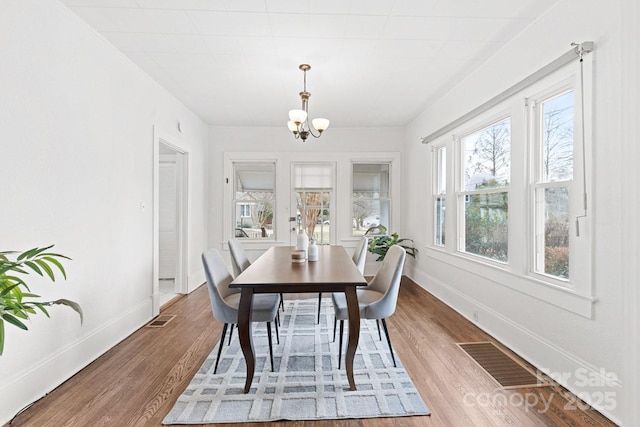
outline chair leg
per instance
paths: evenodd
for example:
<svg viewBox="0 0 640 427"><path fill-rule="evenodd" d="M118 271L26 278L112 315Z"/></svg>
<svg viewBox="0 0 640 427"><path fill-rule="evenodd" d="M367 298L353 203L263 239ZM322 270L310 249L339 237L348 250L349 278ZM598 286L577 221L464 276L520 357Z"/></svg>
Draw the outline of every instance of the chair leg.
<svg viewBox="0 0 640 427"><path fill-rule="evenodd" d="M220 359L221 353L223 346L227 329L228 325L226 322L223 327L220 342L217 356L216 361L214 368L214 374L216 374L218 365Z"/></svg>
<svg viewBox="0 0 640 427"><path fill-rule="evenodd" d="M280 303L280 307L284 313L284 302L283 293L280 293L281 300Z"/></svg>
<svg viewBox="0 0 640 427"><path fill-rule="evenodd" d="M278 311L276 314L276 322L278 326L281 326L280 322L280 318L279 313Z"/></svg>
<svg viewBox="0 0 640 427"><path fill-rule="evenodd" d="M320 324L320 318L321 306L322 298L322 294L320 291L318 299L318 309L317 320L317 324Z"/></svg>
<svg viewBox="0 0 640 427"><path fill-rule="evenodd" d="M341 352L343 339L344 321L345 320L340 320L340 327L339 342L339 346L338 365L338 369L340 369L341 365Z"/></svg>
<svg viewBox="0 0 640 427"><path fill-rule="evenodd" d="M336 330L337 322L337 318L334 314L334 318L333 335L333 342L335 342L336 338Z"/></svg>
<svg viewBox="0 0 640 427"><path fill-rule="evenodd" d="M231 345L231 343L234 327L236 325L232 324L230 326L230 332L229 336L228 345Z"/></svg>
<svg viewBox="0 0 640 427"><path fill-rule="evenodd" d="M279 321L275 323L275 327L276 333L277 343L280 344L279 337ZM277 315L278 317L280 316L278 315Z"/></svg>
<svg viewBox="0 0 640 427"><path fill-rule="evenodd" d="M269 348L271 367L271 371L274 372L274 363L273 354L272 341L271 322L267 322L267 329Z"/></svg>
<svg viewBox="0 0 640 427"><path fill-rule="evenodd" d="M394 367L397 367L396 361L394 356L390 338L388 330L385 319L381 319L386 336L389 348L390 353L393 361Z"/></svg>
<svg viewBox="0 0 640 427"><path fill-rule="evenodd" d="M380 323L380 319L376 319L377 330L378 332L380 342L382 340L381 335Z"/></svg>

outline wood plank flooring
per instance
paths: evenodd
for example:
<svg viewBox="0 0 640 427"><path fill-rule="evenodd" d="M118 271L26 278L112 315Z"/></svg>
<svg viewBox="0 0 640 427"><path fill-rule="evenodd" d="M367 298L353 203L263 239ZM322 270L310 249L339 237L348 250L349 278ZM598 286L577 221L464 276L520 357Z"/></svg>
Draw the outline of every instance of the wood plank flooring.
<svg viewBox="0 0 640 427"><path fill-rule="evenodd" d="M558 386L500 390L488 375L458 347L456 343L494 340L474 325L408 279L403 278L397 311L388 321L392 342L404 365L432 414L428 417L406 417L390 419L371 419L260 423L250 425L257 427L375 427L392 425L396 427L455 426L615 426L598 413L588 408ZM219 339L222 325L212 318L206 286L202 286L191 294L174 300L162 313L177 316L163 328L143 327L70 379L17 416L8 426L158 426Z"/></svg>

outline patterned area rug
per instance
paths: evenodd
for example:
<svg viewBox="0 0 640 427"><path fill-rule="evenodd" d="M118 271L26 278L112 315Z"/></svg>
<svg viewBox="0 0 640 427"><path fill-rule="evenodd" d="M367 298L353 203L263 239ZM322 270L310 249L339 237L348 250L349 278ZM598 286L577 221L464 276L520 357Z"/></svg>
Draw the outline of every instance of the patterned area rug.
<svg viewBox="0 0 640 427"><path fill-rule="evenodd" d="M375 321L362 321L360 340L354 363L354 375L358 391L349 390L343 361L341 370L337 369L337 341L332 343L333 325L333 311L330 299L323 299L321 325L316 325L317 299L285 300L285 313L281 313L280 344L276 343L274 333L274 356L275 372L271 372L265 323L254 323L253 333L256 356L256 371L250 393L243 394L246 368L235 330L230 347L225 343L217 373L212 374L218 347L213 350L165 419L162 424L239 423L261 421L390 417L428 415L429 411L397 356L398 367L394 369L383 332L380 341ZM343 351L346 346L346 324Z"/></svg>

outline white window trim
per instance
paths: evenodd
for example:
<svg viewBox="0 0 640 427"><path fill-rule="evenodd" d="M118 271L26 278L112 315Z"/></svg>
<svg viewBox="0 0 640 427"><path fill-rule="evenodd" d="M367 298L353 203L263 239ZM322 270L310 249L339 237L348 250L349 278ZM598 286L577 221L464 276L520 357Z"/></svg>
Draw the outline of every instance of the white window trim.
<svg viewBox="0 0 640 427"><path fill-rule="evenodd" d="M243 246L250 251L263 251L274 245L295 245L295 237L291 230L293 224L289 222L292 190L291 181L291 164L309 162L309 153L304 151L278 152L267 151L263 152L250 151L252 152L224 152L223 158L222 177L224 188L220 207L214 206L211 215L218 215L222 217L222 226L220 247L224 250L228 250L227 240L235 237L232 218L233 162L275 162L276 166L275 200L277 213L274 219L277 234L274 238L244 239ZM332 152L313 152L313 163L335 163L336 167L335 187L336 197L334 214L337 222L335 226L335 243L347 247L355 247L359 238L351 236L351 228L349 223L351 198L350 193L352 187L351 166L352 162L365 163L388 163L392 165L392 175L390 179L390 193L399 195L402 177L401 152L342 152L337 156ZM390 227L390 231L405 232L400 229L401 207L401 200L397 199L391 206L392 223Z"/></svg>
<svg viewBox="0 0 640 427"><path fill-rule="evenodd" d="M354 165L361 164L367 164L388 165L389 169L388 180L389 178L388 187L388 197L369 198L368 200L388 201L389 205L389 225L387 230L387 234L391 233L390 228L393 223L393 184L393 176L394 172L393 167L393 163L391 160L385 161L370 159L365 161L351 161L351 175L349 192L350 202L350 218L352 221L354 216L353 209L353 204L354 200L353 195L353 171ZM351 226L350 236L355 239L359 239L360 236L353 234L353 230Z"/></svg>
<svg viewBox="0 0 640 427"><path fill-rule="evenodd" d="M455 174L454 181L455 189L452 194L454 198L456 234L455 235L455 251L462 256L478 259L482 262L489 263L497 267L502 268L509 264L510 254L510 244L507 249L507 261L501 261L486 257L466 251L461 248L465 246L463 240L465 237L465 222L463 204L462 198L470 195L507 193L507 198L509 205L511 202L511 190L512 186L511 169L513 162L511 158L511 146L510 149L510 175L509 186L467 191L464 188L465 180L464 176L465 172L465 167L463 159L464 155L462 145L462 140L466 137L477 132L490 127L507 119L510 121L510 132L512 132L512 112L502 107L498 112L488 113L492 114L485 119L475 120L473 126L466 129L463 132L454 134L454 168L453 173ZM509 215L507 226L510 231L512 227L511 218ZM510 143L511 145L512 139L510 134Z"/></svg>
<svg viewBox="0 0 640 427"><path fill-rule="evenodd" d="M584 259L588 265L583 265L589 282L579 286L568 286L564 283L557 283L546 275L532 275L532 255L527 252L525 265L502 264L489 259L458 251L458 211L457 200L453 203L449 203L450 195L455 195L460 183L459 174L461 170L458 138L497 120L501 116L505 116L503 107L499 106L475 118L461 128L441 137L433 142L434 147L447 146L447 199L446 230L447 240L444 247L435 245L435 230L434 226L429 227L425 250L426 254L436 260L470 271L487 280L587 318L593 318L593 306L597 299L594 295L592 261L593 236L591 232L593 211L592 196L588 199L587 209L589 216L580 223L580 234L584 233L589 242L589 249L592 254ZM592 104L593 55L586 55L584 59L585 138L587 193L593 195L592 174L593 153L592 144ZM519 103L537 93L548 92L554 87L553 80L558 87L570 76L576 76L579 71L579 64L572 63L519 93L505 103ZM518 138L520 142L525 144L528 161L523 164L527 176L526 189L531 182L531 148L530 137L531 129L524 129L525 136L514 136L516 132L512 122L512 138ZM533 237L529 228L533 225L530 217L526 219L526 251L530 251ZM509 232L512 236L512 197L509 193ZM529 194L526 195L527 204L524 208L528 217L532 213ZM430 211L434 213L434 191L432 190L428 203ZM575 164L582 161L580 157L574 164L574 176L582 176L582 170L576 171ZM514 262L516 257L511 256L512 243L510 239L509 248L509 263ZM574 89L577 94L575 105L579 105L579 85ZM514 109L510 114L514 118L519 111ZM429 155L433 157L436 150L430 150ZM511 175L513 184L515 177L512 168ZM576 137L576 142L581 144L581 140ZM529 119L525 124L531 124Z"/></svg>
<svg viewBox="0 0 640 427"><path fill-rule="evenodd" d="M278 216L279 207L278 198L278 162L275 156L270 153L263 153L259 157L252 153L225 153L224 158L224 177L223 208L222 212L223 222L223 249L228 249L226 244L230 239L235 238L235 212L234 193L235 177L234 164L239 163L272 163L274 167L274 221ZM248 249L261 248L272 246L279 238L279 229L278 225L274 223L274 232L272 237L255 239L251 238L244 238L243 243Z"/></svg>
<svg viewBox="0 0 640 427"><path fill-rule="evenodd" d="M449 195L449 180L446 176L449 172L448 164L450 160L449 148L447 142L440 142L433 145L431 150L432 156L432 186L431 197L433 220L431 231L432 235L430 241L434 248L438 248L445 249L448 241L452 238L446 239L446 228L449 221L447 219L447 210L446 208L451 201ZM445 244L437 244L436 239L437 234L436 230L438 226L436 213L437 205L437 199L444 196L445 202L445 217L444 219L445 227L444 231L445 239ZM444 162L445 176L445 185L444 192L439 192L439 185L442 172L441 168L442 164L438 155L440 150L444 150L445 156Z"/></svg>
<svg viewBox="0 0 640 427"><path fill-rule="evenodd" d="M336 161L300 161L294 160L290 162L290 169L291 183L289 191L291 196L290 204L292 213L297 207L297 202L295 194L297 190L305 192L328 192L330 195L330 217L333 222L337 221L333 217L337 218L336 209L336 204L337 198L336 194L337 190L337 179L336 175L337 167ZM327 189L313 189L299 188L295 187L295 166L302 165L311 166L315 165L331 167L331 187ZM329 244L334 246L336 239L336 230L333 226L329 228ZM293 216L297 216L297 212L295 212Z"/></svg>

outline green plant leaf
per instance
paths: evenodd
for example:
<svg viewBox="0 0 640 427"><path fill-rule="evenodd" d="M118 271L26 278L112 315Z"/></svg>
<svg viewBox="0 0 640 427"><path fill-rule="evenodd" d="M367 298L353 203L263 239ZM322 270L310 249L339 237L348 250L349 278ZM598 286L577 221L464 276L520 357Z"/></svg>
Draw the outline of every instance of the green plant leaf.
<svg viewBox="0 0 640 427"><path fill-rule="evenodd" d="M0 356L2 355L4 347L5 334L4 329L4 322L0 317Z"/></svg>
<svg viewBox="0 0 640 427"><path fill-rule="evenodd" d="M0 292L0 298L4 298L7 295L14 289L15 289L20 285L17 283L12 285L11 285Z"/></svg>
<svg viewBox="0 0 640 427"><path fill-rule="evenodd" d="M35 262L31 261L25 261L24 264L31 268L34 271L41 276L43 276L42 270L41 270Z"/></svg>
<svg viewBox="0 0 640 427"><path fill-rule="evenodd" d="M10 314L6 313L2 314L2 319L15 326L19 327L19 328L24 330L28 330L27 326L15 317Z"/></svg>
<svg viewBox="0 0 640 427"><path fill-rule="evenodd" d="M35 306L49 318L51 317L45 307L46 304L44 303L34 302L33 305ZM34 313L35 315L35 310Z"/></svg>
<svg viewBox="0 0 640 427"><path fill-rule="evenodd" d="M47 261L53 264L59 269L63 276L66 281L66 273L64 268L62 264L56 259L50 256L44 256L42 259Z"/></svg>
<svg viewBox="0 0 640 427"><path fill-rule="evenodd" d="M36 262L45 272L49 277L51 280L55 282L55 277L53 271L49 265L44 261L39 259L37 259L33 262Z"/></svg>
<svg viewBox="0 0 640 427"><path fill-rule="evenodd" d="M27 259L32 258L54 246L52 245L49 246L44 248L37 248L37 247L24 252L17 257L17 261L22 261L23 259Z"/></svg>

